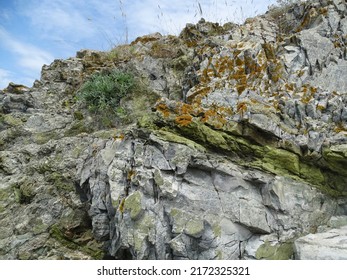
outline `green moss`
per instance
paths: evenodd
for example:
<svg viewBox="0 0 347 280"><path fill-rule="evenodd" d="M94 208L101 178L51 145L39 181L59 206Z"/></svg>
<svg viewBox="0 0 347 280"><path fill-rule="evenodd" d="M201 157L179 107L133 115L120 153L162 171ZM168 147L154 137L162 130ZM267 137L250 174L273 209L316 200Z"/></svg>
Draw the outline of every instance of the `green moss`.
<svg viewBox="0 0 347 280"><path fill-rule="evenodd" d="M216 250L216 255L215 259L218 260L224 260L223 253L221 250Z"/></svg>
<svg viewBox="0 0 347 280"><path fill-rule="evenodd" d="M24 204L30 204L35 196L36 195L34 182L33 183L29 181L25 181L22 183L16 183L11 186L13 192L15 196L15 200L17 203Z"/></svg>
<svg viewBox="0 0 347 280"><path fill-rule="evenodd" d="M78 135L82 133L91 133L93 130L91 126L87 124L84 120L77 120L79 121L75 121L73 124L64 134L65 137L70 137Z"/></svg>
<svg viewBox="0 0 347 280"><path fill-rule="evenodd" d="M202 142L206 144L212 148L216 148L220 149L229 150L229 147L227 142L224 138L221 132L217 131L216 131L205 125L199 122L193 121L191 123L185 126L182 126L178 127L181 133L189 137L189 138L198 142Z"/></svg>
<svg viewBox="0 0 347 280"><path fill-rule="evenodd" d="M270 242L267 241L259 247L257 251L255 256L257 259L274 260L285 260L292 259L294 253L293 244L294 243L285 243L273 245L272 246Z"/></svg>
<svg viewBox="0 0 347 280"><path fill-rule="evenodd" d="M40 145L44 144L51 140L55 140L59 138L59 136L57 132L55 131L49 131L51 132L36 133L32 135L33 142Z"/></svg>
<svg viewBox="0 0 347 280"><path fill-rule="evenodd" d="M157 121L156 115L152 114L147 114L138 119L138 126L141 128L143 128L155 131L156 130L158 129L157 125L155 123L156 119Z"/></svg>
<svg viewBox="0 0 347 280"><path fill-rule="evenodd" d="M73 113L74 119L79 120L83 120L84 118L83 113L79 111L76 111Z"/></svg>
<svg viewBox="0 0 347 280"><path fill-rule="evenodd" d="M162 130L158 130L154 131L154 134L161 139L167 141L185 145L201 152L205 152L206 150L203 146L187 138L181 136L172 132L161 129Z"/></svg>
<svg viewBox="0 0 347 280"><path fill-rule="evenodd" d="M142 197L140 192L138 191L136 191L126 198L124 205L125 211L130 211L130 216L132 220L136 220L139 218L143 211L142 204Z"/></svg>
<svg viewBox="0 0 347 280"><path fill-rule="evenodd" d="M9 114L6 114L5 116L4 114L0 120L2 122L3 122L8 125L12 127L14 126L18 126L22 124L23 123L21 119L19 118L17 118Z"/></svg>
<svg viewBox="0 0 347 280"><path fill-rule="evenodd" d="M173 218L174 222L174 227L175 233L181 233L183 232L187 222L189 219L189 214L180 210L181 209L173 208L172 208L170 212L170 216Z"/></svg>
<svg viewBox="0 0 347 280"><path fill-rule="evenodd" d="M32 229L33 234L38 234L46 232L49 226L45 223L39 218L38 218L33 221L30 222Z"/></svg>
<svg viewBox="0 0 347 280"><path fill-rule="evenodd" d="M326 180L324 175L322 172L319 168L309 164L302 162L300 162L300 177L307 180L307 181L311 182L316 185L324 185Z"/></svg>
<svg viewBox="0 0 347 280"><path fill-rule="evenodd" d="M300 173L299 157L295 154L285 150L267 147L263 149L265 153L264 157L262 160L264 166L267 166L264 168L270 171L273 171L273 173L287 173L289 172L296 175L299 175Z"/></svg>
<svg viewBox="0 0 347 280"><path fill-rule="evenodd" d="M342 144L344 145L339 145L333 146L329 148L324 148L323 151L323 156L331 170L332 170L340 174L347 176L347 167L346 169L347 163L347 144Z"/></svg>
<svg viewBox="0 0 347 280"><path fill-rule="evenodd" d="M69 192L75 191L75 189L73 181L70 179L65 178L63 175L57 172L51 172L46 178L46 180L54 186L58 191Z"/></svg>
<svg viewBox="0 0 347 280"><path fill-rule="evenodd" d="M12 191L11 193L11 188L7 188L3 189L0 189L0 201L6 201L10 198Z"/></svg>
<svg viewBox="0 0 347 280"><path fill-rule="evenodd" d="M38 172L40 174L45 174L47 172L52 173L50 172L54 172L54 168L52 162L44 162L46 163L41 163L36 166L32 167L34 171Z"/></svg>

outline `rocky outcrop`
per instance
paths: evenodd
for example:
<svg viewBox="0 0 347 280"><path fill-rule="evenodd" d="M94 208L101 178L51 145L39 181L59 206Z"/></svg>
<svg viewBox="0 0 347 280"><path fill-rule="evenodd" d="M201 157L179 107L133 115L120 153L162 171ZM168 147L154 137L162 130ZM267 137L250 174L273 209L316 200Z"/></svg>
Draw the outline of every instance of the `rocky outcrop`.
<svg viewBox="0 0 347 280"><path fill-rule="evenodd" d="M342 226L347 215L347 148L346 21L346 4L339 0L329 1L312 1L270 11L266 14L246 21L244 25L228 24L222 26L201 20L197 25L188 24L178 37L153 34L138 38L129 45L120 46L109 52L79 51L75 58L54 61L51 65L43 67L41 78L31 89L13 84L0 93L0 259L90 259L103 258L126 259L279 259L346 258L343 252L346 248L336 246L344 237ZM115 68L132 72L136 86L121 101L115 115L91 113L83 102L76 100L76 96L83 83L94 73L105 73ZM314 247L317 254L306 253ZM338 237L329 241L332 233Z"/></svg>

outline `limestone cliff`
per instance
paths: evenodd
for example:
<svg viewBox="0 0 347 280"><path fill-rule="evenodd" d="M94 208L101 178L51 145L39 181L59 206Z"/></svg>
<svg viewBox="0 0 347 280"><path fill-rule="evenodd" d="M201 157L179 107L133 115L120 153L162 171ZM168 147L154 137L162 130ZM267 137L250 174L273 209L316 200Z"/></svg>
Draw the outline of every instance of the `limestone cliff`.
<svg viewBox="0 0 347 280"><path fill-rule="evenodd" d="M264 15L249 19L242 25L229 23L222 26L202 20L196 25L188 24L178 37L153 34L138 38L129 45L118 46L110 52L80 51L75 58L54 61L51 65L43 67L41 79L30 88L11 84L0 93L0 258L5 259L274 259L310 258L347 259L346 236L347 212L347 56L347 8L344 0L316 0L287 7L273 9ZM76 97L86 81L96 73L108 73L116 68L133 74L135 85L120 101L114 114L88 111L87 105Z"/></svg>

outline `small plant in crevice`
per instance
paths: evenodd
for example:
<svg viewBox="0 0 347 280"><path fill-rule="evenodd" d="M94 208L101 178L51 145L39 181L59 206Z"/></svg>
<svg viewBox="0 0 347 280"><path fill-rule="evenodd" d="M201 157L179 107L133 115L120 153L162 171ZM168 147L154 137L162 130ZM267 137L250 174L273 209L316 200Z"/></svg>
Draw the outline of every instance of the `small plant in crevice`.
<svg viewBox="0 0 347 280"><path fill-rule="evenodd" d="M79 90L77 94L77 99L84 102L87 106L89 111L96 114L99 114L103 117L112 115L116 115L119 108L120 103L121 99L131 92L134 86L134 77L132 73L124 71L117 69L110 72L105 72L97 73L91 76L82 86Z"/></svg>

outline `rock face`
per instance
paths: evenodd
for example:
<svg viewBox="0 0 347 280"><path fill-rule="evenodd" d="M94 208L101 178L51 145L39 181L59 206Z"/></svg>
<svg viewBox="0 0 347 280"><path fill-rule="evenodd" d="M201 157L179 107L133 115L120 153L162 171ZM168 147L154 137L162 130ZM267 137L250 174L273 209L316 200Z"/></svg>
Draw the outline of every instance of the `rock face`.
<svg viewBox="0 0 347 280"><path fill-rule="evenodd" d="M295 241L295 248L296 254L298 259L315 260L347 260L347 228L346 226L339 229L333 229L329 231L323 233L315 234L310 234L304 237L300 238Z"/></svg>
<svg viewBox="0 0 347 280"><path fill-rule="evenodd" d="M248 20L241 26L229 23L222 26L201 20L197 25L188 24L178 37L153 34L138 38L129 45L118 47L109 52L80 51L75 58L54 61L51 65L43 67L41 79L30 88L12 84L0 93L0 258L5 259L291 259L347 259L343 242L346 235L344 225L347 215L347 110L346 5L343 0L313 1L270 10L267 14ZM76 100L76 94L90 75L109 71L115 68L134 73L136 86L120 103L116 114L107 118L102 114L88 112L85 103Z"/></svg>

